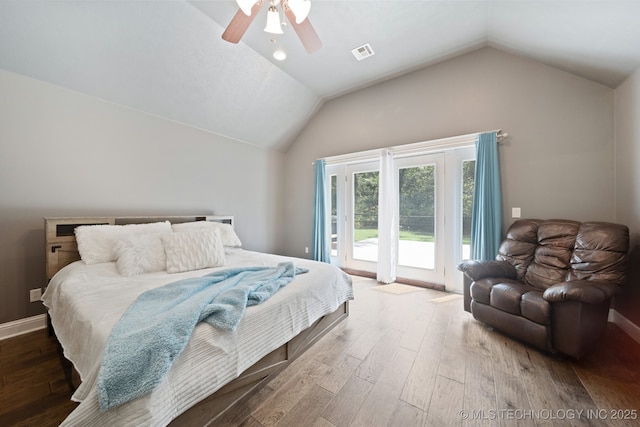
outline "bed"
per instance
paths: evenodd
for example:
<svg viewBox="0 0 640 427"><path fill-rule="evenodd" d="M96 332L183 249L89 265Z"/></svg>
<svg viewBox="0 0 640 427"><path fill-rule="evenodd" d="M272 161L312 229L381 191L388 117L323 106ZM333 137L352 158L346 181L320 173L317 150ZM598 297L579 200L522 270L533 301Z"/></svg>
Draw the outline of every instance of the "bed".
<svg viewBox="0 0 640 427"><path fill-rule="evenodd" d="M51 327L61 346L65 358L72 362L75 391L72 399L81 403L61 425L66 426L140 425L204 426L220 418L225 411L258 388L348 315L348 301L354 298L350 278L334 265L249 251L237 246L224 248L224 266L171 273L164 271L154 271L122 276L120 260L88 264L80 259L76 231L91 225L111 226L168 222L174 227L178 224L194 223L200 224L219 223L233 227L233 217L203 216L45 218L48 286L43 296ZM103 412L99 410L96 382L106 341L113 327L126 309L142 293L185 278L197 277L229 267L272 266L280 262L290 262L309 272L299 275L261 304L247 308L244 316L234 331L222 331L202 322L196 326L184 350L176 359L163 381L149 393L139 398Z"/></svg>

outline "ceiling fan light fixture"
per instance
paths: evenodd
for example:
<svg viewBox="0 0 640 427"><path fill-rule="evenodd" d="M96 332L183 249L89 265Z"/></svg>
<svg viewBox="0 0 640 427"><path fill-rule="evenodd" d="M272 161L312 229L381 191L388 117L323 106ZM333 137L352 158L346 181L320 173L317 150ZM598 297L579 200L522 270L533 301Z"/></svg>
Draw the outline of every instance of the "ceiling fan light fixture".
<svg viewBox="0 0 640 427"><path fill-rule="evenodd" d="M307 17L309 15L311 4L310 0L288 0L287 4L295 16L296 18L296 23L299 24L303 22Z"/></svg>
<svg viewBox="0 0 640 427"><path fill-rule="evenodd" d="M236 2L239 7L243 12L245 15L250 16L251 14L252 8L253 6L256 2L256 0L236 0Z"/></svg>
<svg viewBox="0 0 640 427"><path fill-rule="evenodd" d="M230 22L227 26L222 35L222 39L230 43L238 43L245 33L264 4L268 2L267 21L263 31L273 34L278 35L284 34L282 26L287 25L281 21L280 12L276 5L282 4L282 12L300 40L307 53L313 53L322 47L322 43L311 23L308 17L303 18L308 12L310 1L311 0L236 0L238 5L247 5L252 4L250 11L251 15L239 8ZM295 14L289 5L289 1L293 1L294 9L300 5L304 6L301 13ZM269 37L273 43L274 37Z"/></svg>
<svg viewBox="0 0 640 427"><path fill-rule="evenodd" d="M287 56L286 52L285 52L282 50L276 50L273 54L273 56L276 60L281 61L285 60Z"/></svg>
<svg viewBox="0 0 640 427"><path fill-rule="evenodd" d="M264 31L269 33L276 34L283 34L279 13L276 7L272 5L269 8L267 16L267 23Z"/></svg>

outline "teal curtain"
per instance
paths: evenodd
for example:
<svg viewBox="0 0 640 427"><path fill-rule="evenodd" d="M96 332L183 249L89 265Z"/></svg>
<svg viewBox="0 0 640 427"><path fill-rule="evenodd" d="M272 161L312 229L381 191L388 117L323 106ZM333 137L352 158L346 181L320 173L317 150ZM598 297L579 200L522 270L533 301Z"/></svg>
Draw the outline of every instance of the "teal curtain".
<svg viewBox="0 0 640 427"><path fill-rule="evenodd" d="M492 260L496 258L501 241L502 211L500 173L499 166L497 137L496 132L480 134L476 142L476 159L474 193L471 226L471 258L477 260Z"/></svg>
<svg viewBox="0 0 640 427"><path fill-rule="evenodd" d="M330 258L329 243L327 234L327 219L326 214L327 210L326 197L326 165L324 160L315 160L315 193L314 208L313 225L312 248L312 258L315 260L330 263Z"/></svg>

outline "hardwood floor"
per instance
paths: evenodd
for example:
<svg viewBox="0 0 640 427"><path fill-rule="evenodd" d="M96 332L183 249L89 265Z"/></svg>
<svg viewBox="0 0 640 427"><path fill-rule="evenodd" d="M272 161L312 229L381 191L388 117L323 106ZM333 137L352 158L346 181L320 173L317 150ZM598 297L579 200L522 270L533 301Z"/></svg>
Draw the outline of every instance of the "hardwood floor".
<svg viewBox="0 0 640 427"><path fill-rule="evenodd" d="M600 347L579 361L542 353L502 335L475 320L463 310L461 296L405 285L378 285L374 280L354 277L356 300L351 303L349 317L258 392L232 409L218 425L258 427L279 426L444 426L448 425L525 426L640 426L640 346L613 324L609 324L606 338ZM0 342L0 426L56 426L75 407L59 361L55 343L42 331Z"/></svg>
<svg viewBox="0 0 640 427"><path fill-rule="evenodd" d="M50 338L45 330L39 331L0 341L0 426L58 426L78 404L70 401L71 391L61 366L56 342Z"/></svg>

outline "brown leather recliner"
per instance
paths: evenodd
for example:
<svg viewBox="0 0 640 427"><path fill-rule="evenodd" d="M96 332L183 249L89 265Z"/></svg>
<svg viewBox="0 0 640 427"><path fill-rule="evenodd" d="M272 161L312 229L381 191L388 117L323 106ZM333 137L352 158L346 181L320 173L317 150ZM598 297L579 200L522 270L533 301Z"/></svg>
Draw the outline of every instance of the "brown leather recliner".
<svg viewBox="0 0 640 427"><path fill-rule="evenodd" d="M464 309L472 313L474 318L543 350L562 353L579 358L600 339L606 328L610 299L625 281L629 233L628 228L623 225L604 222L579 222L567 220L546 220L525 219L515 221L508 230L506 238L502 243L495 261L464 261L458 267L465 274L464 297Z"/></svg>

